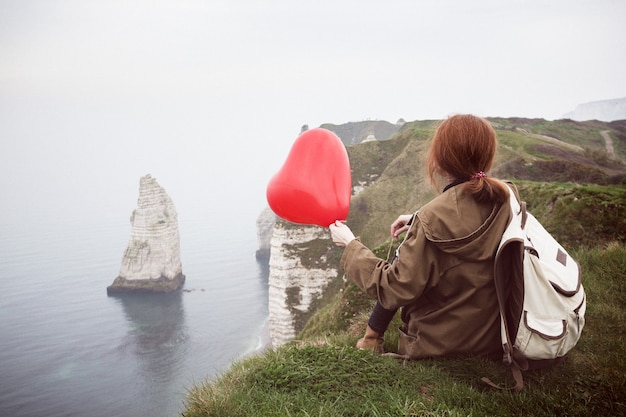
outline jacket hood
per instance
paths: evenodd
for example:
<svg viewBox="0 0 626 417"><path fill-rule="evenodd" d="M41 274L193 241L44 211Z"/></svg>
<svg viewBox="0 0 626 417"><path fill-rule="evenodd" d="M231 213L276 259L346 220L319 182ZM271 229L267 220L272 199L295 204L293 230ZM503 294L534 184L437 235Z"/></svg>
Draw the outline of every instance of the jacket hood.
<svg viewBox="0 0 626 417"><path fill-rule="evenodd" d="M493 229L501 230L496 225L508 222L509 212L508 203L502 204L480 204L468 193L464 192L462 186L454 186L443 193L420 209L417 213L417 218L421 224L427 239L433 243L443 252L474 260L486 260L493 257L501 238L501 233L495 233Z"/></svg>

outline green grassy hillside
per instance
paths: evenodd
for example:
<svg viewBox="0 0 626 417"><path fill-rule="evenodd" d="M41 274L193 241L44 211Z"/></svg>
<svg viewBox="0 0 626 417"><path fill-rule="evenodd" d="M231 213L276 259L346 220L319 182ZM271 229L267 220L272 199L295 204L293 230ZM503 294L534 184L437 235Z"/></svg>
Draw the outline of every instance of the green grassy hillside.
<svg viewBox="0 0 626 417"><path fill-rule="evenodd" d="M540 119L492 119L500 140L497 163L491 175L514 181L530 210L581 264L587 297L586 325L580 342L564 363L551 369L525 373L526 389L518 394L492 390L479 380L484 375L501 384L512 385L510 375L502 365L479 359L404 361L356 350L353 346L364 330L373 301L352 284L338 279L319 302L320 308L308 321L296 341L239 362L215 381L207 381L189 389L184 416L555 416L626 415L626 223L626 185L623 159L626 137L626 123L547 121ZM412 212L434 196L435 192L424 179L423 162L429 139L436 125L435 120L406 123L391 140L365 143L348 148L353 172L353 183L364 188L353 198L348 223L367 245L374 248L380 257L386 258L389 251L388 227L399 213ZM385 336L385 349L393 352L397 346L397 317ZM601 132L608 132L613 141L615 155L609 156ZM336 266L339 256L330 256L328 260Z"/></svg>
<svg viewBox="0 0 626 417"><path fill-rule="evenodd" d="M601 122L546 121L542 119L490 119L498 133L499 145L495 165L490 175L519 183L565 183L555 188L544 188L541 195L546 199L551 191L556 194L545 201L535 199L533 194L540 189L527 184L522 196L531 204L531 210L559 219L564 218L560 202L557 211L544 209L543 205L550 207L555 206L551 198L567 197L564 188L578 188L572 199L584 192L590 200L594 198L594 193L607 204L617 204L623 200L623 193L600 187L579 187L583 184L608 185L625 185L626 165L621 158L608 158L600 132L608 131L615 138L613 145L624 142L626 149L626 137L619 138L624 130L614 129L612 124ZM419 121L407 123L390 141L370 142L347 148L353 172L353 185L366 184L367 188L353 197L348 223L368 246L381 245L388 237L388 227L398 214L412 212L434 197L437 191L432 189L424 168L429 139L436 129L437 121ZM602 229L611 228L617 218L613 215L608 219L582 218L574 213L574 218L584 223L582 227L587 230L598 230L598 225L586 224L596 220L602 223ZM624 212L617 209L616 215L624 217ZM580 203L571 207L580 208Z"/></svg>
<svg viewBox="0 0 626 417"><path fill-rule="evenodd" d="M192 388L186 399L186 417L215 416L334 416L338 417L355 416L500 416L626 416L626 356L623 351L626 337L626 245L614 244L604 248L582 249L573 253L585 272L584 281L587 297L586 325L580 342L563 363L553 368L525 373L525 389L520 393L493 390L480 381L483 375L504 386L513 386L511 375L502 364L479 359L404 361L354 349L354 345L363 332L371 304L352 284L336 296L336 301L319 311L311 321L312 325L299 339L279 348L239 361L215 381L207 381ZM397 326L392 325L385 337L385 350L394 351L397 341Z"/></svg>

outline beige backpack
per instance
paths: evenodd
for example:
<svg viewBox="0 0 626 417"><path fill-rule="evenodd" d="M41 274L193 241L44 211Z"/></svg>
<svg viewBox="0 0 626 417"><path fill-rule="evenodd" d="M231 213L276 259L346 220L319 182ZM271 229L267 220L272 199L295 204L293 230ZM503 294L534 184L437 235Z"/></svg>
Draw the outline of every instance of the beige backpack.
<svg viewBox="0 0 626 417"><path fill-rule="evenodd" d="M578 264L544 228L531 213L527 212L525 202L519 202L515 190L510 187L511 220L502 237L495 259L495 282L501 314L501 332L505 363L511 368L516 385L510 389L518 391L523 388L522 371L550 366L563 360L565 356L578 342L585 322L586 298L581 281L581 272ZM483 378L489 385L500 388L487 379Z"/></svg>

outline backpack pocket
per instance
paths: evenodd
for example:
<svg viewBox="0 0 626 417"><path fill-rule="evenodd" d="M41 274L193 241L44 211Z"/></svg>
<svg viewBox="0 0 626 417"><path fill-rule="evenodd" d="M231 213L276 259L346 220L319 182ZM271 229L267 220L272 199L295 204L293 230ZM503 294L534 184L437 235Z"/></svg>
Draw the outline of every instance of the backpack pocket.
<svg viewBox="0 0 626 417"><path fill-rule="evenodd" d="M563 351L563 346L565 342L568 331L567 320L551 317L544 317L538 316L528 311L524 311L523 316L523 320L518 329L515 346L526 358L534 360L559 357L558 353Z"/></svg>
<svg viewBox="0 0 626 417"><path fill-rule="evenodd" d="M581 285L576 284L576 291L563 292L559 287L555 287L552 283L550 271L543 268L542 260L527 252L524 259L525 283L525 295L523 312L515 340L515 347L527 358L533 360L541 360L558 358L563 356L576 345L584 325L585 301L585 292Z"/></svg>

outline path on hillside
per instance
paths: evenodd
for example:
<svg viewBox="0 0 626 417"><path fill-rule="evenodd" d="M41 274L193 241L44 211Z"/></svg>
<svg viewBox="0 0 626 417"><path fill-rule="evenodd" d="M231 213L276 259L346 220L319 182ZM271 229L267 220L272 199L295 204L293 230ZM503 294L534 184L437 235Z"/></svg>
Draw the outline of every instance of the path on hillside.
<svg viewBox="0 0 626 417"><path fill-rule="evenodd" d="M535 134L527 130L518 127L516 130L528 136L556 145L566 148L579 153L583 153L585 151L582 147L572 144L563 141L554 137L549 136L540 134Z"/></svg>
<svg viewBox="0 0 626 417"><path fill-rule="evenodd" d="M611 159L616 159L616 157L615 153L612 139L609 134L610 130L606 130L600 132L602 136L604 139L607 153Z"/></svg>

